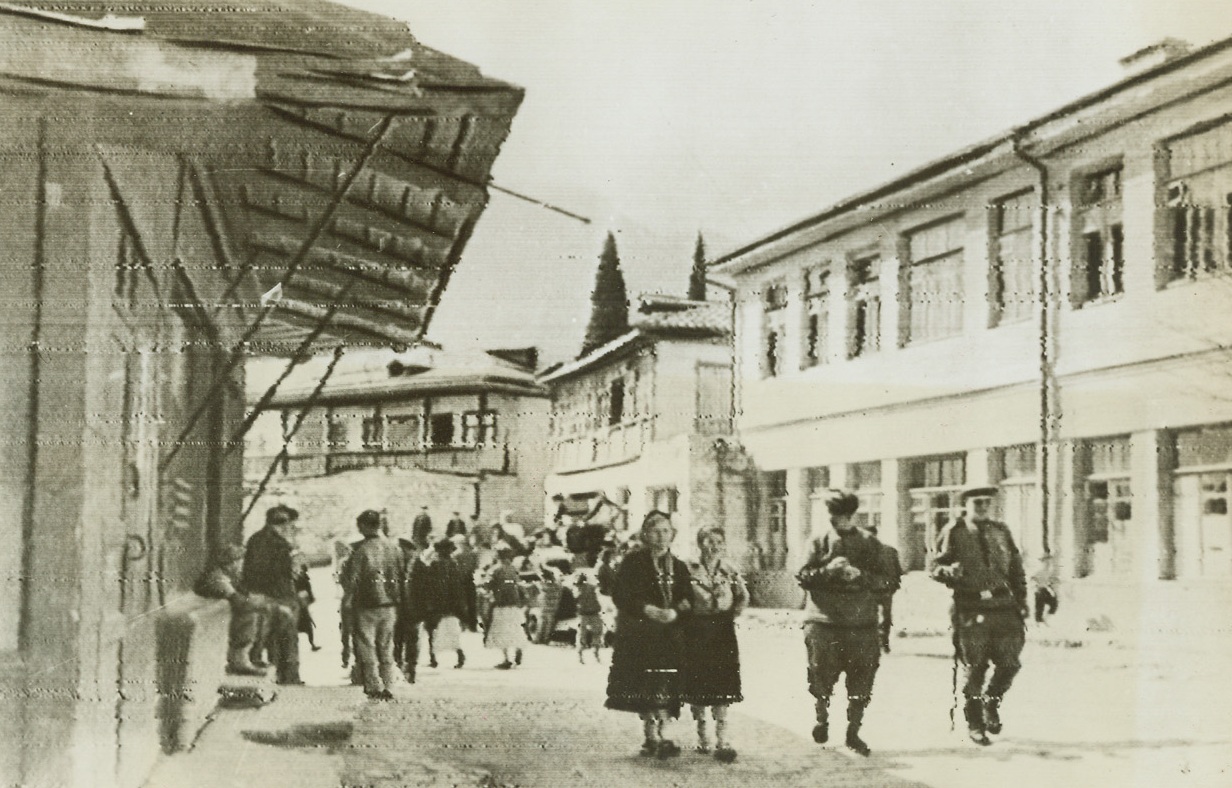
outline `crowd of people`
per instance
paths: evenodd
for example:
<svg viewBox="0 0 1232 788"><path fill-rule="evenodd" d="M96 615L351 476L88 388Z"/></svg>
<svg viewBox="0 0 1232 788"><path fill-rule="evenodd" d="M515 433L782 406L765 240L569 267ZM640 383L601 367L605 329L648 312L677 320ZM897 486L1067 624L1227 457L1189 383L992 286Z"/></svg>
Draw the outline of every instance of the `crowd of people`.
<svg viewBox="0 0 1232 788"><path fill-rule="evenodd" d="M737 758L728 727L728 708L742 700L741 669L735 622L750 601L745 578L727 558L723 529L704 526L697 533L697 560L685 561L671 553L677 533L667 512L650 511L635 536L617 545L610 530L565 523L528 537L513 523L498 523L483 531L455 515L436 541L426 507L410 526L411 538L390 538L387 516L372 509L359 514L356 524L362 538L339 549L336 576L341 586L342 661L370 698L390 699L399 674L414 683L421 631L427 635L429 666L454 651L456 669L467 664L460 634L482 628L485 646L502 654L496 669L509 670L522 664L527 646L527 572L543 577L571 573L578 661L592 650L597 662L608 637L604 611L614 605L615 623L606 707L639 714L643 733L642 755L669 759L682 751L666 732L687 704L697 728L697 749L727 764ZM894 595L901 583L898 552L877 539L876 527L856 527L857 497L835 490L827 502L829 528L809 539L807 559L795 578L805 593L803 622L809 690L815 701L814 741L829 741L831 696L841 676L847 693L845 745L858 754L871 754L860 733L882 655L890 650ZM930 576L953 590L952 621L956 663L963 668L963 712L971 741L987 746L1002 729L1000 706L1019 669L1029 605L1022 561L1008 528L988 517L993 488L974 488L961 493L965 514L942 529L930 562ZM281 504L267 510L265 524L244 546L228 546L198 585L200 594L230 599L232 610L228 671L243 674L263 673L272 663L279 684L299 684L298 633L314 630L308 608L313 598L306 567L294 549L298 512Z"/></svg>

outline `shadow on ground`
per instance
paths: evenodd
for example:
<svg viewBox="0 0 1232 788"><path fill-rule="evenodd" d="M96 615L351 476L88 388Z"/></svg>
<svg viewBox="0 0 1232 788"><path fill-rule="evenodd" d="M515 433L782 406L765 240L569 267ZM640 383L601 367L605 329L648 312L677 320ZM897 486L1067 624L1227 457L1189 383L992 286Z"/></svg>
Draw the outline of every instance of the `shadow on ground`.
<svg viewBox="0 0 1232 788"><path fill-rule="evenodd" d="M285 748L322 748L334 751L339 750L349 745L354 729L353 723L344 721L310 724L302 724L278 731L242 731L241 735L245 740L256 743Z"/></svg>

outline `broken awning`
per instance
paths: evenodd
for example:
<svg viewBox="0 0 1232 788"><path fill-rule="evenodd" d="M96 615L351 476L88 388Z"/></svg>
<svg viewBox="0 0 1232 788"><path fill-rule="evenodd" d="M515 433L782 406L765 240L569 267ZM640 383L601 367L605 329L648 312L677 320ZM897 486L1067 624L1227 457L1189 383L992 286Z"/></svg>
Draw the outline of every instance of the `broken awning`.
<svg viewBox="0 0 1232 788"><path fill-rule="evenodd" d="M91 130L104 129L104 118L124 119L124 133L107 128L98 149L118 201L139 216L142 195L169 189L184 215L175 216L176 242L217 263L189 268L196 296L217 313L237 313L242 324L255 328L250 345L260 353L291 354L307 339L317 337L325 344L407 345L419 342L488 198L489 172L523 96L519 88L485 77L473 66L419 44L401 22L316 0L33 2L0 3L0 92L38 93L98 119ZM151 170L140 154L152 150L174 157L183 166L157 187L150 185Z"/></svg>

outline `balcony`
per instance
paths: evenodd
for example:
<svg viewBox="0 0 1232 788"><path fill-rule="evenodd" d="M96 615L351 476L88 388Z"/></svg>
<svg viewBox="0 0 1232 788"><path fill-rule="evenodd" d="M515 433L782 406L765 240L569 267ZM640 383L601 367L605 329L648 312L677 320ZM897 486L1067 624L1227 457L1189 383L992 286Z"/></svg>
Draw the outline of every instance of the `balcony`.
<svg viewBox="0 0 1232 788"><path fill-rule="evenodd" d="M556 472L567 472L607 466L634 460L640 456L645 444L654 439L653 418L601 428L588 434L559 440L555 444Z"/></svg>
<svg viewBox="0 0 1232 788"><path fill-rule="evenodd" d="M297 454L287 457L278 470L279 475L294 478L318 477L346 471L377 467L389 467L433 472L472 475L480 473L516 473L516 460L505 445L497 446L425 448L409 450L332 451L328 453ZM268 469L273 457L246 457L246 476L260 478Z"/></svg>

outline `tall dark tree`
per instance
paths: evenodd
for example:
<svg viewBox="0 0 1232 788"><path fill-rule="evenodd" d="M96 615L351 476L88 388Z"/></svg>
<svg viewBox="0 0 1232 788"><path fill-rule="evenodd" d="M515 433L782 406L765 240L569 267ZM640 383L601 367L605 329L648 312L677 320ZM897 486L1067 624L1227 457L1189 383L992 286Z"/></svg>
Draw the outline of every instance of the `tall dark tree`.
<svg viewBox="0 0 1232 788"><path fill-rule="evenodd" d="M628 317L629 302L614 237L609 231L599 261L594 289L591 294L592 310L581 352L581 357L627 332L629 328Z"/></svg>
<svg viewBox="0 0 1232 788"><path fill-rule="evenodd" d="M690 275L687 294L688 299L703 302L706 298L706 275L705 244L701 233L699 230L693 257L693 265Z"/></svg>

